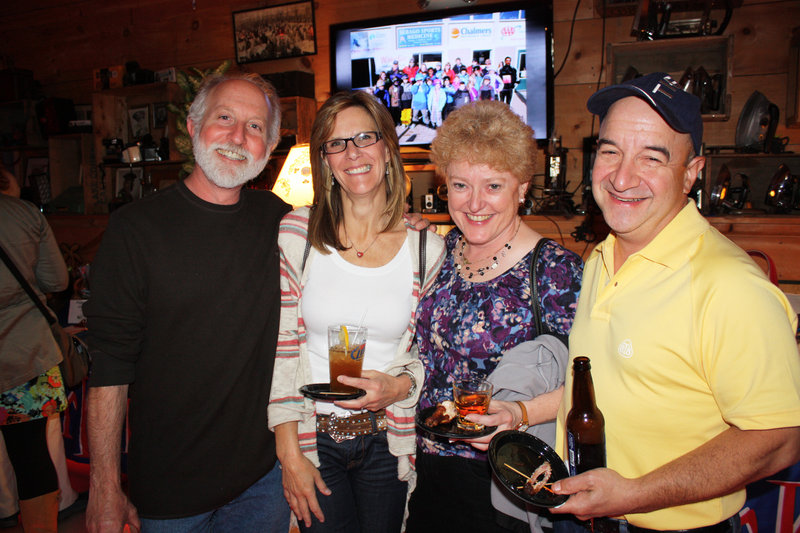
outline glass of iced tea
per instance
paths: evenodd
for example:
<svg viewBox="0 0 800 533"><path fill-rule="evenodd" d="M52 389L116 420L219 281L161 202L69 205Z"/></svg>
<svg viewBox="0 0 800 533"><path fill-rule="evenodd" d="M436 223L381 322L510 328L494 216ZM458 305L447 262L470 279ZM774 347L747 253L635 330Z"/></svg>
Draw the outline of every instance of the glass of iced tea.
<svg viewBox="0 0 800 533"><path fill-rule="evenodd" d="M357 392L356 388L341 384L337 379L339 375L354 377L361 377L361 373L367 334L367 327L350 325L333 325L328 327L329 364L330 374L330 388L332 392L339 392L348 393Z"/></svg>
<svg viewBox="0 0 800 533"><path fill-rule="evenodd" d="M456 380L453 385L454 401L458 413L457 424L460 428L472 431L480 431L485 427L481 424L478 424L465 419L468 414L476 414L483 415L487 413L492 393L492 384L486 380L481 378L466 378Z"/></svg>

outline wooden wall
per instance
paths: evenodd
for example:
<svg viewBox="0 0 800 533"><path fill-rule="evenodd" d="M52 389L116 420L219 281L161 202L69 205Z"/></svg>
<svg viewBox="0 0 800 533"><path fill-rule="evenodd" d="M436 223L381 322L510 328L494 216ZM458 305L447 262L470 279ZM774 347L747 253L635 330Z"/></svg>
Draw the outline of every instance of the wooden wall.
<svg viewBox="0 0 800 533"><path fill-rule="evenodd" d="M46 96L70 97L77 103L91 103L92 69L136 61L145 69L211 67L233 57L232 11L277 5L284 1L146 0L19 0L5 4L0 22L0 68L11 67L30 69L42 85ZM554 0L554 64L559 67L569 46L569 56L556 82L556 134L563 137L563 145L569 149L568 179L574 188L580 181L582 139L596 131L597 124L585 109L586 98L606 81L601 58L607 42L629 42L633 16L600 18L593 7L596 0ZM731 118L728 122L706 123L706 143L733 145L736 119L748 96L757 88L781 108L781 122L776 135L790 137L790 149L800 150L800 130L784 127L788 79L788 52L792 27L800 24L800 0L744 0L742 7L736 9L726 33L735 35ZM415 0L320 0L315 2L318 53L314 56L246 64L242 69L262 73L302 70L315 74L316 98L321 103L329 91L329 24L420 11ZM569 41L573 12L576 17L571 47ZM679 12L672 19L689 18ZM497 0L479 0L482 6Z"/></svg>

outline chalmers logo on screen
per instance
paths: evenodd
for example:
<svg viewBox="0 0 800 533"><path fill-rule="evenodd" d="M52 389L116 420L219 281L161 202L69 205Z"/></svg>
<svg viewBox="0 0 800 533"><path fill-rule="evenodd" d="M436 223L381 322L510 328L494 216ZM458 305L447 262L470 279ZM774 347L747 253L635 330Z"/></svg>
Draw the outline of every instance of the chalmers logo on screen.
<svg viewBox="0 0 800 533"><path fill-rule="evenodd" d="M452 39L467 38L475 38L492 37L492 29L487 27L477 27L463 26L461 27L453 27L450 33Z"/></svg>

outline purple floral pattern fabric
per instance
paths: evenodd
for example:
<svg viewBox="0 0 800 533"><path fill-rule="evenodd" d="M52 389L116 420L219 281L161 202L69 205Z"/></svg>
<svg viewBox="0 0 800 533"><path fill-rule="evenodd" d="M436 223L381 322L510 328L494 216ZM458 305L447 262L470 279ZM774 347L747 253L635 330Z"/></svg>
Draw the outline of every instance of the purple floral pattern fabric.
<svg viewBox="0 0 800 533"><path fill-rule="evenodd" d="M472 375L485 377L493 371L505 351L536 336L531 305L530 264L533 251L528 252L516 265L500 276L487 282L464 280L457 272L452 251L461 233L455 228L446 236L447 258L432 288L420 302L416 314L418 347L426 374L418 411L452 398L452 384L455 379ZM535 268L545 332L566 337L572 325L580 289L583 264L579 256L550 240L543 245ZM449 443L445 440L432 440L420 434L418 443L424 452L439 455L485 459L485 454L464 443Z"/></svg>

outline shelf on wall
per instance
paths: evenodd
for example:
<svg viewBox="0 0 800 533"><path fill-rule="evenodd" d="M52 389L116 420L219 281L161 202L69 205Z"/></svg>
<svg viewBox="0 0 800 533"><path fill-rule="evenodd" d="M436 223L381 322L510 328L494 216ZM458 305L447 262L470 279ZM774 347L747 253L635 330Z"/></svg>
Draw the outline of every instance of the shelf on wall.
<svg viewBox="0 0 800 533"><path fill-rule="evenodd" d="M595 13L599 16L612 17L629 16L635 14L640 0L595 0L594 5ZM651 0L651 8L656 8L660 5L670 5L671 12L702 11L706 8L707 0ZM725 9L730 3L732 7L740 7L742 4L742 0L711 0L711 9Z"/></svg>
<svg viewBox="0 0 800 533"><path fill-rule="evenodd" d="M720 110L703 114L703 121L725 121L730 120L733 53L733 35L728 36L711 36L622 43L608 43L608 60L609 66L607 78L609 85L621 83L630 67L634 68L641 74L660 71L669 73L676 81L680 80L687 68L697 69L702 66L710 76L722 75Z"/></svg>

